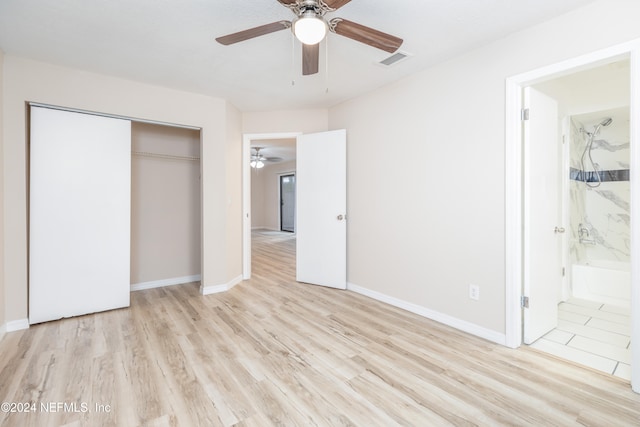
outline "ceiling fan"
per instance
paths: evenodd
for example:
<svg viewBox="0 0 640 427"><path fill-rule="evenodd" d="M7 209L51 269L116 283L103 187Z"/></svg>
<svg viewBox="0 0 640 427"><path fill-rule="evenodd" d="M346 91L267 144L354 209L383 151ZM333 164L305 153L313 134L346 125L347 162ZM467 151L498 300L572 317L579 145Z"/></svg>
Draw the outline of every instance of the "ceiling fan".
<svg viewBox="0 0 640 427"><path fill-rule="evenodd" d="M395 52L402 44L403 40L394 36L342 18L334 18L328 21L323 18L326 13L335 11L352 0L276 0L289 9L297 16L291 21L278 21L216 38L218 42L224 45L229 45L285 29L291 28L296 37L303 43L302 62L303 75L311 75L318 72L319 56L319 42L323 40L328 30L334 33L391 53Z"/></svg>
<svg viewBox="0 0 640 427"><path fill-rule="evenodd" d="M264 167L266 162L278 162L283 159L279 157L267 157L263 156L260 152L264 147L252 147L256 152L251 154L250 165L253 168L259 169Z"/></svg>

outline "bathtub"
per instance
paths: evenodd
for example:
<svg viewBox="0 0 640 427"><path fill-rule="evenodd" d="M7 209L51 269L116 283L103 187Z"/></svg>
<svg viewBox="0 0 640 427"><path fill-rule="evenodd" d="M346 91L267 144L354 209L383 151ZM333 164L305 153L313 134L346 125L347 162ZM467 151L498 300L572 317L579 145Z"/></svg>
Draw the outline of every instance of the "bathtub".
<svg viewBox="0 0 640 427"><path fill-rule="evenodd" d="M630 263L626 262L612 261L590 261L585 263L572 265L571 273L572 293L573 297L588 300L629 308L631 296L631 284Z"/></svg>

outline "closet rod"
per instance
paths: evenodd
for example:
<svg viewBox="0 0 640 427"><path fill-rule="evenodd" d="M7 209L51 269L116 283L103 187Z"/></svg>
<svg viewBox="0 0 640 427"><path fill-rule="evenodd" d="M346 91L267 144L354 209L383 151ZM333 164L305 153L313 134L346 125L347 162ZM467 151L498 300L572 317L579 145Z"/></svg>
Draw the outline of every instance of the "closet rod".
<svg viewBox="0 0 640 427"><path fill-rule="evenodd" d="M132 151L132 155L147 157L178 160L199 161L201 157L187 156L183 156L163 154L146 152Z"/></svg>

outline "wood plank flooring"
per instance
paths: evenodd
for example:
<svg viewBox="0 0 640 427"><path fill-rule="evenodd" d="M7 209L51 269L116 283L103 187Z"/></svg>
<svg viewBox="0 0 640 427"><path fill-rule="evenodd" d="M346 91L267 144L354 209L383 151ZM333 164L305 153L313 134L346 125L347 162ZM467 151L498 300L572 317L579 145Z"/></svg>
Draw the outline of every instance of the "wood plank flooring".
<svg viewBox="0 0 640 427"><path fill-rule="evenodd" d="M351 292L295 283L294 278L294 238L279 233L263 232L255 235L253 277L224 294L200 296L197 283L133 292L131 308L40 324L27 330L6 334L0 345L0 400L18 405L29 403L34 412L0 412L0 426L13 426L421 426L571 425L620 426L640 425L640 396L632 392L628 382L566 362L528 348L511 350Z"/></svg>

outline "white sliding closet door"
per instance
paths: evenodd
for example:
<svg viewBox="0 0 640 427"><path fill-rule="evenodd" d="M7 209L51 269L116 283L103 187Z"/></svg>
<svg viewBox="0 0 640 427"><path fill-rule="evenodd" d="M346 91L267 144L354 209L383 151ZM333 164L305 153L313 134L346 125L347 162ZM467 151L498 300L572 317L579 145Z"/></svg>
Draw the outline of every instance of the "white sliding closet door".
<svg viewBox="0 0 640 427"><path fill-rule="evenodd" d="M128 306L130 290L130 224L131 126L130 121L32 106L31 112L30 159L30 232L29 261L29 320L31 324L73 316Z"/></svg>

